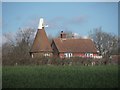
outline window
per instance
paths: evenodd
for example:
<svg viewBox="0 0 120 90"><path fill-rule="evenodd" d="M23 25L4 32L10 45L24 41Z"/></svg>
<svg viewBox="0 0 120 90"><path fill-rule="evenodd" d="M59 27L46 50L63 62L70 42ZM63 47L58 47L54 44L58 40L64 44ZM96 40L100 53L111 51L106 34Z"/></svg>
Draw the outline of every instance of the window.
<svg viewBox="0 0 120 90"><path fill-rule="evenodd" d="M69 53L70 57L74 56L72 54L72 53Z"/></svg>
<svg viewBox="0 0 120 90"><path fill-rule="evenodd" d="M64 53L64 55L67 59L68 58L72 57L72 53Z"/></svg>
<svg viewBox="0 0 120 90"><path fill-rule="evenodd" d="M63 54L65 55L63 56L68 57L68 54L66 53Z"/></svg>
<svg viewBox="0 0 120 90"><path fill-rule="evenodd" d="M88 57L93 57L93 53L85 53L85 56Z"/></svg>
<svg viewBox="0 0 120 90"><path fill-rule="evenodd" d="M89 53L85 53L85 56L88 57L89 55Z"/></svg>
<svg viewBox="0 0 120 90"><path fill-rule="evenodd" d="M32 59L33 58L33 54L31 54Z"/></svg>
<svg viewBox="0 0 120 90"><path fill-rule="evenodd" d="M49 53L45 53L44 56L47 57L45 56L50 56L50 54Z"/></svg>
<svg viewBox="0 0 120 90"><path fill-rule="evenodd" d="M94 54L90 53L90 57L93 57L93 55Z"/></svg>

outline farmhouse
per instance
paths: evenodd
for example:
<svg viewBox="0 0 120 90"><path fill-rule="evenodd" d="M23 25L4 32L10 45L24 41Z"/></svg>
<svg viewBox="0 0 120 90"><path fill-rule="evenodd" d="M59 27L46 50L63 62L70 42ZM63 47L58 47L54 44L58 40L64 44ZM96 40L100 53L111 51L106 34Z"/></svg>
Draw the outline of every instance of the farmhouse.
<svg viewBox="0 0 120 90"><path fill-rule="evenodd" d="M31 49L30 52L31 57L33 58L34 56L37 57L42 56L57 57L64 58L77 57L90 58L94 58L98 57L98 53L96 48L95 45L91 39L74 38L74 35L72 38L68 38L65 36L67 36L62 30L60 36L60 37L53 39L51 45L50 44L48 40L47 36L45 32L44 27L43 19L40 19L40 23L39 24L37 33Z"/></svg>
<svg viewBox="0 0 120 90"><path fill-rule="evenodd" d="M97 54L97 49L96 49L94 44L91 39L77 39L73 37L71 38L67 38L65 33L63 33L63 30L60 35L60 38L57 38L53 39L51 46L53 50L53 55L56 56L57 56L61 58L79 57L83 57L85 58L87 57L91 57L89 58L97 56L98 52Z"/></svg>

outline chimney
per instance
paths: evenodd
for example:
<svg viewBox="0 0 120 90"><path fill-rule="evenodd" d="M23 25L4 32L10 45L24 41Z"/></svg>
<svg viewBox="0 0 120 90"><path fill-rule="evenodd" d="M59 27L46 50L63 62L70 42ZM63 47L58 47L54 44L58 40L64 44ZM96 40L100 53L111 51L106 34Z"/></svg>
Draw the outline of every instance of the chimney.
<svg viewBox="0 0 120 90"><path fill-rule="evenodd" d="M72 35L73 40L75 36L74 37L74 32Z"/></svg>
<svg viewBox="0 0 120 90"><path fill-rule="evenodd" d="M62 30L60 36L62 38L66 38L66 34L65 33L64 34Z"/></svg>

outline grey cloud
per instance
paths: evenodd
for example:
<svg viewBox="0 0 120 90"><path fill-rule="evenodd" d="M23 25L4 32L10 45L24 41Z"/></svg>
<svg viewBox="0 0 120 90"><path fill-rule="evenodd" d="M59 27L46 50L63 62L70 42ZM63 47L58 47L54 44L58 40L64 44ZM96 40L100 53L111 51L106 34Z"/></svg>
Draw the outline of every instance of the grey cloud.
<svg viewBox="0 0 120 90"><path fill-rule="evenodd" d="M75 17L74 17L68 20L65 24L69 24L67 25L72 24L76 25L84 23L87 19L87 17L83 16L77 16Z"/></svg>
<svg viewBox="0 0 120 90"><path fill-rule="evenodd" d="M56 17L46 22L49 26L50 29L64 29L69 27L69 25L72 25L70 24L75 25L79 25L85 22L87 19L85 16L79 16L73 17L69 19L64 17L59 17L61 16L57 17Z"/></svg>

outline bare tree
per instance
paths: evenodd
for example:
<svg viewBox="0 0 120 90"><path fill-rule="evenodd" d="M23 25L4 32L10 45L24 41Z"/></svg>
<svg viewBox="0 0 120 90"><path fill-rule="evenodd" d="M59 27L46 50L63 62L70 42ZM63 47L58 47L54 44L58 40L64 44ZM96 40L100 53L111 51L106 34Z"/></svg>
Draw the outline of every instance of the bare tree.
<svg viewBox="0 0 120 90"><path fill-rule="evenodd" d="M99 28L97 28L90 32L89 37L91 37L95 43L97 48L99 51L100 55L104 55L102 56L108 55L109 57L110 53L111 55L113 51L118 48L118 37L115 35L113 35L109 33L103 32L101 27Z"/></svg>
<svg viewBox="0 0 120 90"><path fill-rule="evenodd" d="M118 48L117 51L118 49L118 54L120 54L120 35L118 38Z"/></svg>
<svg viewBox="0 0 120 90"><path fill-rule="evenodd" d="M3 44L3 64L8 64L12 65L16 63L21 64L27 64L29 60L29 51L33 41L35 30L30 28L26 29L19 29L19 30L14 37L15 38L9 38L13 36L7 35L5 32L4 36L7 38L7 42Z"/></svg>
<svg viewBox="0 0 120 90"><path fill-rule="evenodd" d="M35 29L28 28L26 29L20 29L19 27L19 30L16 34L16 38L17 44L21 43L22 42L26 43L27 45L31 45L32 42L34 37Z"/></svg>

